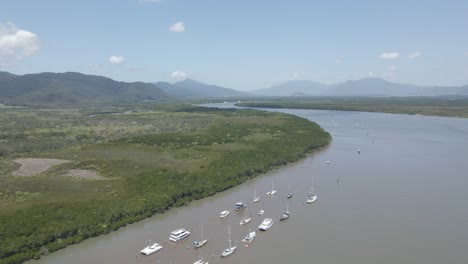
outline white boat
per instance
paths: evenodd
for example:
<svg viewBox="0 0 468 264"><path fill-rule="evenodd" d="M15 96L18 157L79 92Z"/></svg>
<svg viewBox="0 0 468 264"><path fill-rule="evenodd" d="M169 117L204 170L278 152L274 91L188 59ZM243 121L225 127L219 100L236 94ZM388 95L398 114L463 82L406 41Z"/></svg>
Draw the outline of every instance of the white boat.
<svg viewBox="0 0 468 264"><path fill-rule="evenodd" d="M251 231L247 236L246 235L242 241L242 242L246 243L250 243L254 240L256 236L256 232L255 231Z"/></svg>
<svg viewBox="0 0 468 264"><path fill-rule="evenodd" d="M264 210L263 209L259 211L258 214L259 215L263 215L264 214Z"/></svg>
<svg viewBox="0 0 468 264"><path fill-rule="evenodd" d="M235 210L238 211L247 207L247 205L241 201L239 203L238 201L235 205Z"/></svg>
<svg viewBox="0 0 468 264"><path fill-rule="evenodd" d="M273 219L269 218L265 218L261 224L259 226L259 230L265 231L271 228L273 225L274 224Z"/></svg>
<svg viewBox="0 0 468 264"><path fill-rule="evenodd" d="M225 257L229 256L235 252L237 248L237 246L232 246L230 227L229 225L228 238L229 236L229 247L224 250L221 255L221 257Z"/></svg>
<svg viewBox="0 0 468 264"><path fill-rule="evenodd" d="M285 212L281 215L280 220L281 221L288 219L290 215L289 208L289 201L288 199L287 205L286 212Z"/></svg>
<svg viewBox="0 0 468 264"><path fill-rule="evenodd" d="M225 210L220 213L220 218L224 218L228 216L230 213L229 211Z"/></svg>
<svg viewBox="0 0 468 264"><path fill-rule="evenodd" d="M289 193L288 191L287 197L288 199L292 198L293 194L291 191L291 186L289 182Z"/></svg>
<svg viewBox="0 0 468 264"><path fill-rule="evenodd" d="M247 216L240 221L240 225L244 225L249 223L252 219L252 217L248 216Z"/></svg>
<svg viewBox="0 0 468 264"><path fill-rule="evenodd" d="M272 180L272 190L266 193L268 195L273 195L278 191L274 189L274 183Z"/></svg>
<svg viewBox="0 0 468 264"><path fill-rule="evenodd" d="M208 261L204 262L203 260L199 260L193 263L196 264L209 264L209 262Z"/></svg>
<svg viewBox="0 0 468 264"><path fill-rule="evenodd" d="M151 241L150 239L149 245L142 250L141 249L141 254L148 255L150 255L157 252L164 248L158 243L151 243Z"/></svg>
<svg viewBox="0 0 468 264"><path fill-rule="evenodd" d="M203 240L203 227L201 224L201 237L200 241L194 241L194 246L195 248L199 248L203 246L207 243L208 240L204 239L206 240Z"/></svg>
<svg viewBox="0 0 468 264"><path fill-rule="evenodd" d="M169 238L169 240L176 243L186 238L190 235L190 232L184 229L185 228L182 228L175 230L171 232L171 234Z"/></svg>
<svg viewBox="0 0 468 264"><path fill-rule="evenodd" d="M315 193L315 187L313 182L312 188L311 186L308 196L307 203L308 204L310 204L316 201L317 199L317 195Z"/></svg>
<svg viewBox="0 0 468 264"><path fill-rule="evenodd" d="M253 202L255 203L260 201L260 197L258 197L256 191L256 187L254 191L254 195Z"/></svg>

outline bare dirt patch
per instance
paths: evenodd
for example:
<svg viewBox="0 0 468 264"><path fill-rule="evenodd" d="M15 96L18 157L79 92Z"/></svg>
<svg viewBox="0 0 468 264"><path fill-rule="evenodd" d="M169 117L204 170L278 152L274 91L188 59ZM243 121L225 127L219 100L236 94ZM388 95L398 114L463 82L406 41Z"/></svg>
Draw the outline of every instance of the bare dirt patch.
<svg viewBox="0 0 468 264"><path fill-rule="evenodd" d="M69 162L68 160L55 159L37 158L19 158L12 161L21 164L20 168L12 173L13 175L22 176L26 176L26 177L38 175L52 167L61 164Z"/></svg>
<svg viewBox="0 0 468 264"><path fill-rule="evenodd" d="M96 172L92 170L87 170L73 169L68 172L68 173L63 176L66 176L81 179L100 180L104 180L107 179L103 177L98 175L97 172Z"/></svg>

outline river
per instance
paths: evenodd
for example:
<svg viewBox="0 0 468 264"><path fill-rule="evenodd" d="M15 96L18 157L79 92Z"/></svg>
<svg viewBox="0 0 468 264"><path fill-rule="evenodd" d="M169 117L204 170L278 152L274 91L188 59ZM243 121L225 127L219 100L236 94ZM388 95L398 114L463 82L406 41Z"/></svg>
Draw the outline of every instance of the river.
<svg viewBox="0 0 468 264"><path fill-rule="evenodd" d="M329 264L344 263L351 264L438 263L468 263L468 119L373 113L334 111L281 109L275 110L304 117L318 123L334 137L330 146L300 161L270 172L227 191L130 225L110 234L90 239L49 255L31 263L69 264L96 263L192 263L198 259L200 252L211 263L314 263ZM248 248L240 242L250 229L255 230L265 216L275 219L274 227L265 232L257 232L257 237ZM180 227L192 229L191 237L178 244L166 242L171 231ZM150 256L144 256L137 253L148 244L148 238L163 243L164 249ZM228 224L231 228L233 244L238 243L237 252L224 260L218 256L228 245ZM287 206L285 197L290 187L294 194L289 203L290 218L282 222L277 221ZM210 239L201 251L192 248L192 240L200 240L200 225L203 224L203 237ZM314 180L318 200L310 205L305 203L307 193ZM233 212L234 203L241 200L248 203L249 211ZM239 224L243 215L253 215L253 219L246 227ZM226 209L233 210L227 219L219 219L219 213ZM252 203L255 188L261 197L261 203ZM264 195L273 187L279 191L273 196ZM266 213L261 217L256 213L263 207ZM210 104L219 107L233 106L230 104Z"/></svg>

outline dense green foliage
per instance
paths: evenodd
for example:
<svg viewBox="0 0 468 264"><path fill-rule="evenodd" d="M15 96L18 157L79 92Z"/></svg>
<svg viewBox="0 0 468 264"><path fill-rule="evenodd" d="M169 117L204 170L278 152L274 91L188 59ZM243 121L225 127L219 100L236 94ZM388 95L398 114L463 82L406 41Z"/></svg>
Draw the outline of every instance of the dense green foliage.
<svg viewBox="0 0 468 264"><path fill-rule="evenodd" d="M29 150L21 148L7 152L0 164L0 263L19 263L25 260L38 257L90 237L110 232L128 224L165 211L175 206L181 206L194 199L199 199L232 187L276 166L300 159L307 153L328 143L331 137L316 124L295 116L251 110L229 110L179 106L167 106L165 111L91 116L75 111L58 111L49 113L51 118L40 117L44 112L16 111L0 112L1 119L9 121L19 120L18 116L34 116L7 126L1 130L2 141L10 142L16 124L24 138L37 147ZM68 159L72 162L55 166L39 176L31 177L14 176L10 173L18 167L10 158L19 154L24 156ZM81 180L63 177L64 173L74 168L95 170L107 180ZM64 141L51 151L44 151L39 147L54 138ZM96 132L104 123L106 134L100 138ZM77 134L87 139L86 143L75 143Z"/></svg>
<svg viewBox="0 0 468 264"><path fill-rule="evenodd" d="M376 112L412 114L458 117L468 117L468 97L396 97L374 98L359 98L331 97L329 98L310 98L297 100L290 98L277 99L260 102L249 102L236 104L239 106L244 106L264 108L283 108L306 109L333 110Z"/></svg>

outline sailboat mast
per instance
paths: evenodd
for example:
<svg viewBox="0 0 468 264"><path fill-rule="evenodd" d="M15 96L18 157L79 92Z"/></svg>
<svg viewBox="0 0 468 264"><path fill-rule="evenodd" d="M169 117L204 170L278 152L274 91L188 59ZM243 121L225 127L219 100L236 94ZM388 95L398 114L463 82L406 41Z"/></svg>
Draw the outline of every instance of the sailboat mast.
<svg viewBox="0 0 468 264"><path fill-rule="evenodd" d="M231 241L231 237L230 226L228 226L228 230L229 244L229 248L231 249L232 248Z"/></svg>

